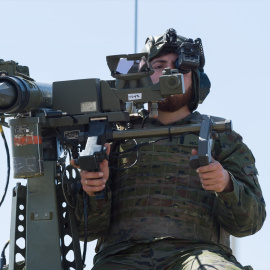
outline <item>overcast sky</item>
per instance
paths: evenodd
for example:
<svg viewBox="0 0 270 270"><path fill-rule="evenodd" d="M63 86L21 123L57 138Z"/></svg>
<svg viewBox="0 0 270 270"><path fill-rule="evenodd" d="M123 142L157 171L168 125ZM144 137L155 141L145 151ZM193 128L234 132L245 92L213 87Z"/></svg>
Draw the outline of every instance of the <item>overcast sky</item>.
<svg viewBox="0 0 270 270"><path fill-rule="evenodd" d="M161 34L171 27L175 28L179 34L193 39L200 37L203 43L206 59L205 71L211 80L212 85L210 94L198 110L202 113L224 117L233 121L234 130L241 134L255 156L261 185L266 203L270 204L270 184L267 168L269 164L269 136L270 132L269 115L269 67L270 59L269 46L270 42L269 33L270 21L269 17L270 1L233 0L229 1L179 0L138 0L138 33L137 46L140 51L147 36ZM49 1L10 1L0 0L1 20L0 58L7 60L14 60L29 67L31 76L38 82L48 82L75 79L93 78L110 79L110 73L106 63L106 55L134 53L135 43L134 33L135 25L134 9L135 5L134 0L60 1L55 0ZM262 230L255 235L236 240L236 256L243 265L252 265L255 270L270 270L268 264L270 232L270 224L268 218ZM0 250L9 238L9 232L12 190L17 181L26 184L25 179L11 179L7 197L0 211L1 219ZM4 190L6 173L6 159L3 143L0 142L1 156L1 175L0 194ZM89 246L87 257L87 270L91 269L91 261L94 253L93 244ZM9 129L5 128L6 138L10 141Z"/></svg>

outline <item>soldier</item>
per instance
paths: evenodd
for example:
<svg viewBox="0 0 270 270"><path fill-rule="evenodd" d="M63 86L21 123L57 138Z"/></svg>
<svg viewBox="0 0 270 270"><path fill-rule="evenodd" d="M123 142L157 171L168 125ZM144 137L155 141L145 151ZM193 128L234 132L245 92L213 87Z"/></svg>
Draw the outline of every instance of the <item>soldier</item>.
<svg viewBox="0 0 270 270"><path fill-rule="evenodd" d="M193 170L189 164L190 157L197 154L196 145L199 137L194 134L188 134L157 139L151 138L137 140L138 145L145 144L134 154L121 159L112 158L117 153L122 153L134 145L133 141L129 141L106 146L109 154L111 149L110 170L106 160L100 164L101 172L81 172L81 182L84 190L89 196L88 240L98 239L93 269L193 269L250 269L241 265L232 254L230 247L230 235L241 237L254 234L261 228L266 217L265 204L257 177L254 157L249 149L242 141L242 137L235 132L224 132L214 141L212 151L212 163ZM163 35L147 38L144 51L149 53L149 57L154 73L151 77L154 84L158 81L164 68L176 68L184 74L185 94L172 96L158 103L158 115L156 119L147 119L144 123L145 128L176 125L200 124L203 116L195 110L207 95L210 88L210 82L203 70L204 58L202 47L199 38L194 42L176 34L175 29L170 29ZM199 45L200 53L199 66L181 63L181 51L185 42ZM76 212L80 231L83 231L82 201L80 198ZM93 196L95 191L106 190L107 198L102 201L96 201ZM141 119L134 119L133 128L141 128ZM214 117L216 121L225 119ZM134 164L125 169L130 164Z"/></svg>

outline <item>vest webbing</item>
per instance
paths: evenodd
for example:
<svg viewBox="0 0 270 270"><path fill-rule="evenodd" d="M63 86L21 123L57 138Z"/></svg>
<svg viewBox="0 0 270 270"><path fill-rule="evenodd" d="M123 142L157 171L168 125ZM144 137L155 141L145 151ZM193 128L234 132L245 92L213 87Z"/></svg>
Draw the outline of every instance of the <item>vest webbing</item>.
<svg viewBox="0 0 270 270"><path fill-rule="evenodd" d="M142 241L168 237L196 241L209 241L229 247L229 234L224 231L216 221L214 209L216 194L212 192L205 191L202 187L196 171L191 169L189 165L189 161L191 154L191 149L195 148L198 141L198 136L192 134L178 137L174 136L171 141L169 139L161 140L155 143L146 145L140 148L139 153L138 162L129 169L122 171L118 171L112 182L112 214L109 235L104 244L105 246L122 242L123 241ZM126 166L132 164L136 158L136 153L131 156L118 161L119 166ZM123 151L128 149L135 144L131 141L120 145L119 151ZM158 138L137 139L137 143L154 140Z"/></svg>

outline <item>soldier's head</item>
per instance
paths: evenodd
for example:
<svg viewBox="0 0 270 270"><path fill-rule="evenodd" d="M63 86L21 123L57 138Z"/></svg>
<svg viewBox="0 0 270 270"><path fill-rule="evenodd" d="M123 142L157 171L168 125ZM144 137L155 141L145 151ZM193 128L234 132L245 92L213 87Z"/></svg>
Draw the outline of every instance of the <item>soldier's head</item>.
<svg viewBox="0 0 270 270"><path fill-rule="evenodd" d="M186 94L180 96L184 96L179 98L179 102L184 104L179 104L180 108L183 105L188 104L190 111L194 111L200 103L202 103L205 98L208 94L210 89L210 82L207 76L203 71L203 69L205 62L201 40L197 38L194 42L192 39L188 39L182 36L178 35L174 29L171 28L166 31L165 35L151 36L147 38L142 52L148 52L150 62L155 72L151 77L153 82L154 83L158 82L164 68L169 67L173 69L178 69L180 73L184 73L184 81ZM174 110L170 103L167 109L165 106L165 110ZM159 104L159 109L161 109L163 103ZM175 111L177 109L176 105Z"/></svg>

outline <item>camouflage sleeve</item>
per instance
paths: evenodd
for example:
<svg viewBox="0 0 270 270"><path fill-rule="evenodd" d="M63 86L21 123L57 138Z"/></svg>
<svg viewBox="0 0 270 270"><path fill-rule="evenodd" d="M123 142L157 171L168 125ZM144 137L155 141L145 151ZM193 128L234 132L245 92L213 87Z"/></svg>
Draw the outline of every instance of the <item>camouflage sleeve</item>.
<svg viewBox="0 0 270 270"><path fill-rule="evenodd" d="M90 241L106 236L108 229L110 221L111 192L110 191L109 186L106 186L106 198L103 200L96 200L95 197L88 197L88 241ZM78 195L76 208L75 211L75 217L76 217L79 234L80 239L83 240L84 238L84 206L83 199L82 195Z"/></svg>
<svg viewBox="0 0 270 270"><path fill-rule="evenodd" d="M224 193L217 193L217 202L215 212L218 221L225 230L234 236L241 237L254 234L262 227L266 216L265 204L257 176L257 170L255 166L255 160L249 148L242 142L242 137L238 134L234 132L229 134L225 133L220 135L215 144L215 157L230 174L234 189L232 192Z"/></svg>

